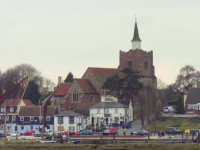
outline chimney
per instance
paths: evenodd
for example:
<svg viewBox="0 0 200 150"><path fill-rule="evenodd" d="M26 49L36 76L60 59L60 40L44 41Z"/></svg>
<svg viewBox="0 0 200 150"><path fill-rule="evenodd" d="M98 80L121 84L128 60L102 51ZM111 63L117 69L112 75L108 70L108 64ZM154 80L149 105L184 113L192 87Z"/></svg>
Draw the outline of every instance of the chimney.
<svg viewBox="0 0 200 150"><path fill-rule="evenodd" d="M61 83L61 76L58 76L58 87Z"/></svg>

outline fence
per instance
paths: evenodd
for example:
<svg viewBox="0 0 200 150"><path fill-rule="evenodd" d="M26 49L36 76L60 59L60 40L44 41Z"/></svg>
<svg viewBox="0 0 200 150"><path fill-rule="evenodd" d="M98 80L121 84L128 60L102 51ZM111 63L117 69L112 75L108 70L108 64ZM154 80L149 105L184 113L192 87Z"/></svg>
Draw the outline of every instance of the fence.
<svg viewBox="0 0 200 150"><path fill-rule="evenodd" d="M163 114L160 116L165 117L180 117L184 118L191 117L200 117L200 115L194 114L196 115L191 115L177 114Z"/></svg>

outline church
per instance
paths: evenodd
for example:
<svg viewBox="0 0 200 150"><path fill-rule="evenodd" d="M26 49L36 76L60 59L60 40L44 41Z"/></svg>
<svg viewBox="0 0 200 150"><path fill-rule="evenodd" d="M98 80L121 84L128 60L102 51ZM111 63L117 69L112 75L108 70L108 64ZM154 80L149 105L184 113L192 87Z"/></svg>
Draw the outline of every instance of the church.
<svg viewBox="0 0 200 150"><path fill-rule="evenodd" d="M120 50L119 55L119 66L115 68L102 68L88 67L84 74L83 74L82 78L76 79L71 83L61 83L60 78L59 78L57 90L52 100L51 101L51 105L57 106L58 110L64 110L68 109L73 110L79 108L89 108L95 104L104 101L108 100L113 100L117 99L115 95L105 95L105 91L102 87L107 78L117 73L124 68L127 67L134 69L134 71L139 71L143 77L140 82L141 82L145 85L149 85L155 88L157 87L157 79L155 75L155 68L153 64L153 51L146 51L142 50L141 45L142 40L140 38L138 28L136 20L135 22L134 33L131 41L132 43L132 49L126 52Z"/></svg>

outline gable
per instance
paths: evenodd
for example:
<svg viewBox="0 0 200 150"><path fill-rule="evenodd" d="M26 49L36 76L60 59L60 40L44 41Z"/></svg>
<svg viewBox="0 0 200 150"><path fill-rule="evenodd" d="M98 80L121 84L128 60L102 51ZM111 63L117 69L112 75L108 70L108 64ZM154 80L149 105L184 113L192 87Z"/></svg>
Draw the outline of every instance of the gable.
<svg viewBox="0 0 200 150"><path fill-rule="evenodd" d="M200 88L190 88L188 92L187 99L186 98L186 103L184 104L195 104L200 103Z"/></svg>
<svg viewBox="0 0 200 150"><path fill-rule="evenodd" d="M73 93L75 91L79 93L84 93L84 92L78 83L76 79L72 82L72 83L70 87L69 88L66 93Z"/></svg>

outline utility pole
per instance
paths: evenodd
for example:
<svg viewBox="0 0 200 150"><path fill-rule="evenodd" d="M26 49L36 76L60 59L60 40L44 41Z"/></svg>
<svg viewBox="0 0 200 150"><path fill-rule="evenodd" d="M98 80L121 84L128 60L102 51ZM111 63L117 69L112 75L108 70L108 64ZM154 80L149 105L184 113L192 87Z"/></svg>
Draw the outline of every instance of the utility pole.
<svg viewBox="0 0 200 150"><path fill-rule="evenodd" d="M4 117L4 131L5 141L7 139L6 130L6 101L5 99L3 107ZM6 93L5 92L5 90L3 86L2 87L2 94Z"/></svg>

